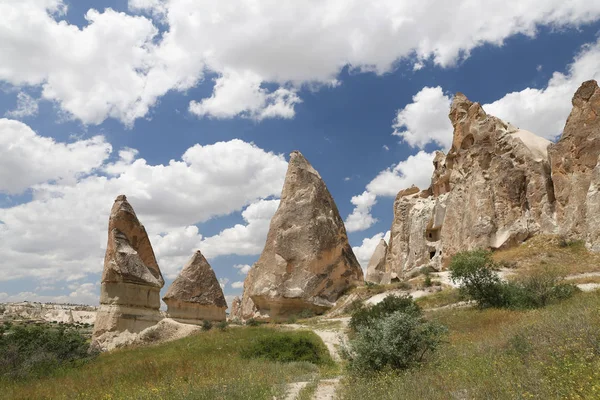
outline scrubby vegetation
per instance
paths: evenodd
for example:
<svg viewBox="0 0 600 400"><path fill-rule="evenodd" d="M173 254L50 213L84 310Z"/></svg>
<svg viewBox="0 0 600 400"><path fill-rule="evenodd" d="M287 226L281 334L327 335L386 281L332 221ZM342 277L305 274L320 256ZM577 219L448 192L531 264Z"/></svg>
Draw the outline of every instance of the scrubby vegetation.
<svg viewBox="0 0 600 400"><path fill-rule="evenodd" d="M449 309L433 312L428 317L439 321L449 328L448 344L441 345L433 359L417 368L402 370L387 370L374 374L351 374L344 380L340 395L344 399L417 399L432 400L453 399L600 399L600 293L583 293L559 303L551 304L545 308L520 310L489 308L484 310L472 309Z"/></svg>
<svg viewBox="0 0 600 400"><path fill-rule="evenodd" d="M460 283L460 291L468 299L475 300L480 308L492 307L521 309L543 307L553 301L567 298L573 295L577 290L575 286L563 282L558 270L547 267L533 270L517 279L512 281L503 281L498 274L499 265L493 260L491 252L480 250L457 253L450 262L451 278L455 283Z"/></svg>
<svg viewBox="0 0 600 400"><path fill-rule="evenodd" d="M51 374L56 368L78 364L91 359L96 355L88 352L88 345L86 340L77 330L47 325L21 326L7 323L0 327L0 379L23 379Z"/></svg>
<svg viewBox="0 0 600 400"><path fill-rule="evenodd" d="M397 369L404 369L424 361L427 356L435 351L439 345L446 332L446 328L438 323L425 320L420 309L409 296L388 296L379 304L368 307L364 306L356 309L352 315L350 326L355 332L345 353L349 361L350 369L357 372L379 371L386 368Z"/></svg>
<svg viewBox="0 0 600 400"><path fill-rule="evenodd" d="M306 331L300 331L296 332L280 332L258 338L242 350L241 355L245 358L256 358L274 361L286 362L303 361L312 363L318 365L323 365L332 363L327 349L319 337L312 332Z"/></svg>

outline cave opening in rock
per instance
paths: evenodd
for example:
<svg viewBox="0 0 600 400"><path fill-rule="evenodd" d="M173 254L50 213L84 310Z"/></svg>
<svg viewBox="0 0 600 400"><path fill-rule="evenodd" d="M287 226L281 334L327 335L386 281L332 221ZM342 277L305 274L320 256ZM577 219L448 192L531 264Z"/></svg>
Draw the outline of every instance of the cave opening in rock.
<svg viewBox="0 0 600 400"><path fill-rule="evenodd" d="M435 257L436 253L435 249L434 251L430 251L429 253L430 259L433 259Z"/></svg>
<svg viewBox="0 0 600 400"><path fill-rule="evenodd" d="M432 229L427 229L425 235L427 240L431 242L435 242L440 240L440 228L430 228Z"/></svg>

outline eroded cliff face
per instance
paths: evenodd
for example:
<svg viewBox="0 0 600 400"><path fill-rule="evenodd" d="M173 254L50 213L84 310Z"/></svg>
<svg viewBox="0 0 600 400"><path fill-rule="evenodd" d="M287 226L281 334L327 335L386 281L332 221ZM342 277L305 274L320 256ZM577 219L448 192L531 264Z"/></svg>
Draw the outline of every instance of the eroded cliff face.
<svg viewBox="0 0 600 400"><path fill-rule="evenodd" d="M242 317L278 318L296 314L306 309L321 313L330 308L341 294L352 285L363 282L362 270L349 244L344 224L333 199L319 174L298 151L291 154L279 207L272 219L264 250L246 278L241 306Z"/></svg>
<svg viewBox="0 0 600 400"><path fill-rule="evenodd" d="M101 285L100 306L96 318L92 340L93 344L101 348L121 332L137 333L157 323L162 317L159 310L160 304L160 289L165 284L147 234L143 226L139 221L133 209L124 195L119 195L115 201L110 214L108 232L108 240Z"/></svg>
<svg viewBox="0 0 600 400"><path fill-rule="evenodd" d="M385 261L387 254L388 247L386 241L383 239L381 239L374 252L368 264L367 269L365 280L366 281L379 284L382 281L385 274Z"/></svg>
<svg viewBox="0 0 600 400"><path fill-rule="evenodd" d="M449 116L454 128L453 144L447 155L439 151L434 158L434 170L431 186L423 191L413 188L401 191L394 202L394 214L384 282L403 279L416 269L427 265L441 270L456 252L479 248L496 249L515 245L536 234L562 234L587 241L589 246L599 248L598 239L600 231L594 217L600 209L600 167L597 160L600 155L600 123L598 117L600 105L597 82L591 81L583 84L573 99L573 110L560 140L555 144L532 133L515 127L495 117L486 114L482 107L458 93L453 100Z"/></svg>
<svg viewBox="0 0 600 400"><path fill-rule="evenodd" d="M578 89L572 100L573 108L569 116L561 138L557 143L550 146L549 152L556 203L556 219L560 234L569 238L586 240L589 247L597 251L600 247L598 237L600 232L598 211L600 211L598 195L599 178L598 173L598 158L600 154L600 91L596 81L587 81Z"/></svg>

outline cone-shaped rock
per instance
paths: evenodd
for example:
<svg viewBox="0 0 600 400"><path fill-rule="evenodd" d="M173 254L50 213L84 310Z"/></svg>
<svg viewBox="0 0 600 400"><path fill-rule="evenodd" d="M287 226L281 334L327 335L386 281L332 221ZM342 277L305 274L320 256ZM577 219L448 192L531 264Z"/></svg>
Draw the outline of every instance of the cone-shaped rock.
<svg viewBox="0 0 600 400"><path fill-rule="evenodd" d="M241 299L238 295L233 299L230 311L230 319L237 319L241 318Z"/></svg>
<svg viewBox="0 0 600 400"><path fill-rule="evenodd" d="M104 267L101 284L100 306L95 323L93 338L93 342L101 342L109 337L105 334L127 331L137 333L150 326L154 325L162 318L159 311L160 305L160 290L165 283L162 276L147 234L144 227L139 221L133 209L123 194L116 198L110 214L108 232L108 240L104 263Z"/></svg>
<svg viewBox="0 0 600 400"><path fill-rule="evenodd" d="M265 247L258 261L249 273L244 287L248 295L254 303L260 316L264 318L274 318L292 315L308 308L318 313L330 308L340 295L349 287L363 281L362 270L349 244L344 224L333 199L319 174L298 151L291 153L279 207L271 221Z"/></svg>
<svg viewBox="0 0 600 400"><path fill-rule="evenodd" d="M212 268L200 251L196 251L172 284L163 298L168 307L168 316L180 322L186 323L201 324L203 320L218 321L225 321L227 304L221 287Z"/></svg>
<svg viewBox="0 0 600 400"><path fill-rule="evenodd" d="M599 236L600 232L600 205L598 193L599 182L598 175L593 172L599 166L598 159L600 155L600 89L596 81L590 80L582 84L575 94L572 100L573 107L561 137L557 143L550 146L549 151L556 202L556 217L560 234L575 239L587 239L588 245L596 250L600 250Z"/></svg>
<svg viewBox="0 0 600 400"><path fill-rule="evenodd" d="M377 284L381 283L382 279L385 274L385 263L387 252L388 247L386 241L383 239L381 239L372 256L368 264L366 276L365 280Z"/></svg>

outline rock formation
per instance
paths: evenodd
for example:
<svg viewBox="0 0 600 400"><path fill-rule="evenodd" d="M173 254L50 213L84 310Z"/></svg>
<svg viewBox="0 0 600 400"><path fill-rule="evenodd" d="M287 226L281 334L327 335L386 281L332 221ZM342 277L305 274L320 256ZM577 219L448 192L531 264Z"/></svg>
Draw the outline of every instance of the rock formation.
<svg viewBox="0 0 600 400"><path fill-rule="evenodd" d="M240 318L241 308L241 298L237 295L233 300L231 306L230 313L229 315L230 319L236 319Z"/></svg>
<svg viewBox="0 0 600 400"><path fill-rule="evenodd" d="M373 283L380 284L385 274L385 263L388 247L386 241L383 239L381 239L372 256L368 264L366 276L365 280Z"/></svg>
<svg viewBox="0 0 600 400"><path fill-rule="evenodd" d="M493 116L487 115L480 105L472 102L459 92L453 100L449 116L454 128L453 144L447 155L437 151L434 161L434 171L431 185L427 190L421 191L415 187L399 192L394 204L394 215L383 283L406 278L408 272L426 265L439 269L457 252L477 248L487 248L496 249L517 244L538 233L552 233L556 231L556 223L554 219L554 193L547 150L551 142L524 130L518 129Z"/></svg>
<svg viewBox="0 0 600 400"><path fill-rule="evenodd" d="M575 94L572 101L573 108L568 118L562 135L559 141L550 147L549 151L556 204L556 218L560 234L569 238L586 240L591 248L595 250L600 250L599 236L600 232L600 207L598 190L600 181L598 171L598 158L600 154L600 90L596 81L587 81L582 84Z"/></svg>
<svg viewBox="0 0 600 400"><path fill-rule="evenodd" d="M94 327L93 342L102 348L102 342L121 332L137 333L157 323L162 317L159 310L160 306L160 291L164 282L146 231L139 221L133 209L123 194L116 198L110 214L108 232L108 241L101 284L100 307L98 311Z"/></svg>
<svg viewBox="0 0 600 400"><path fill-rule="evenodd" d="M227 304L221 287L212 268L200 251L196 251L172 284L163 298L168 307L167 313L170 318L182 323L201 324L203 320L218 321L225 321Z"/></svg>
<svg viewBox="0 0 600 400"><path fill-rule="evenodd" d="M319 174L299 152L291 152L289 163L279 207L271 221L265 247L257 263L253 267L246 278L242 310L243 317L259 316L263 318L277 318L296 314L306 309L321 313L330 308L341 294L351 286L363 281L363 272L348 242L345 227L334 201ZM252 312L255 305L256 312Z"/></svg>

